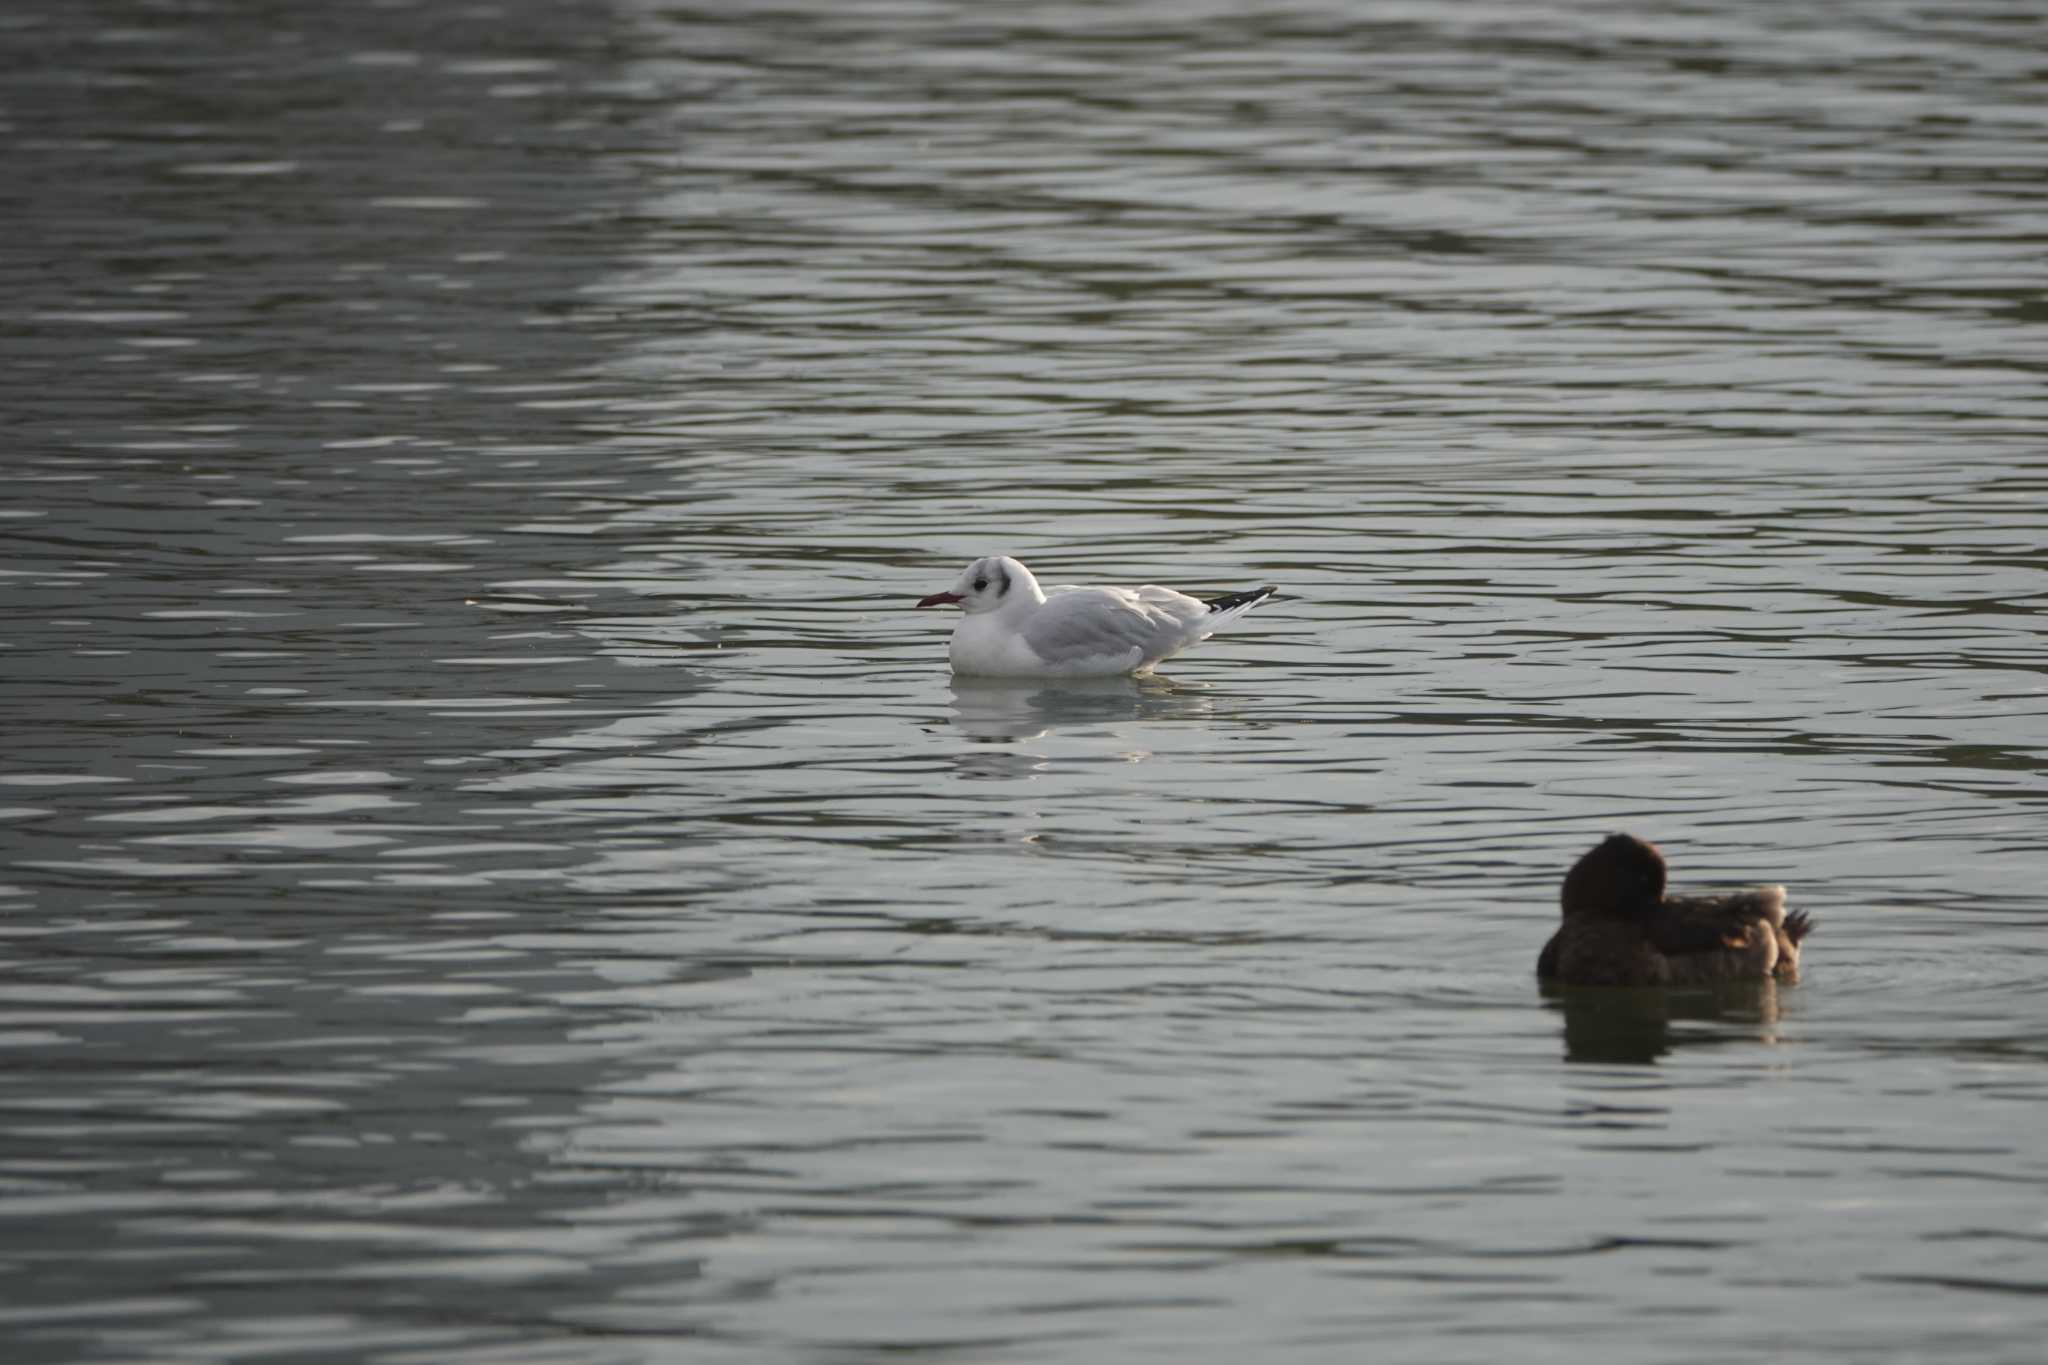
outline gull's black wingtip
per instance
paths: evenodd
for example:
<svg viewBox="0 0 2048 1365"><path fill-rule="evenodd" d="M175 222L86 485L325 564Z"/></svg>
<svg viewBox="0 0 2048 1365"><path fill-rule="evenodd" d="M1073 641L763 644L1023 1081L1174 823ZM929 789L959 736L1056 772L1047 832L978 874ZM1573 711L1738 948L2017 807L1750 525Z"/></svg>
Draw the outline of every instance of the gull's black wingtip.
<svg viewBox="0 0 2048 1365"><path fill-rule="evenodd" d="M1268 585L1263 587L1205 600L1211 612L1220 612L1249 607L1276 595L1279 591L1276 586Z"/></svg>

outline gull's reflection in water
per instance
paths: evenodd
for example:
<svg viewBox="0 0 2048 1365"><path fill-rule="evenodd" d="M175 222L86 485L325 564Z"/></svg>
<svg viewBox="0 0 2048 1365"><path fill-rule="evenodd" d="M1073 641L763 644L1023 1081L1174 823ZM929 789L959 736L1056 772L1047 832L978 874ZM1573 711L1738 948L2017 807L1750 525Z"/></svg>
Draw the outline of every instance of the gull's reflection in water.
<svg viewBox="0 0 2048 1365"><path fill-rule="evenodd" d="M1746 1042L1777 1043L1780 1006L1777 981L1765 980L1720 983L1687 989L1656 988L1570 987L1546 982L1540 986L1548 1008L1563 1013L1565 1054L1567 1061L1650 1064L1677 1048Z"/></svg>
<svg viewBox="0 0 2048 1365"><path fill-rule="evenodd" d="M1122 723L1198 718L1214 714L1217 696L1207 684L1180 683L1150 675L1079 679L954 679L951 723L979 746L1012 746L1051 735ZM986 776L1016 776L1044 767L1045 754L1006 749L977 751L961 758L963 771Z"/></svg>

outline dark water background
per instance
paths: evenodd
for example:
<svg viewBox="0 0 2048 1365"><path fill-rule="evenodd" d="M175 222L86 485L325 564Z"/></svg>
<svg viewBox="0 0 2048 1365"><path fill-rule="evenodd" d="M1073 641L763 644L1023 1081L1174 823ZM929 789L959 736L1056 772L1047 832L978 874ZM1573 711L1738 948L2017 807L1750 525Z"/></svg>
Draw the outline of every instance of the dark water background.
<svg viewBox="0 0 2048 1365"><path fill-rule="evenodd" d="M2048 24L2035 4L1316 4L346 5L26 0L0 14L0 465L0 1344L8 1361L1428 1361L2035 1360L2048 1319L2048 980L2039 930L2048 857L2048 337ZM1545 1000L1529 975L1565 864L1617 826L1663 841L1683 882L1785 881L1820 921L1803 987L1713 996ZM998 549L1061 578L1290 592L1152 682L954 686L940 622L906 607Z"/></svg>

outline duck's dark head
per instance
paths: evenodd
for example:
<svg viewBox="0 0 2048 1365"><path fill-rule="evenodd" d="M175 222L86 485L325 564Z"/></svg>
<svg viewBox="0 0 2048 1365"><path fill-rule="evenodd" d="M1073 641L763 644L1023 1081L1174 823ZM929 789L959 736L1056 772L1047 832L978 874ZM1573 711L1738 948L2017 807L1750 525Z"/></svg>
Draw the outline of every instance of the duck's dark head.
<svg viewBox="0 0 2048 1365"><path fill-rule="evenodd" d="M1649 912L1662 898L1666 883L1666 864L1656 846L1627 834L1613 834L1582 856L1565 877L1561 896L1563 911L1566 917L1585 915L1626 917Z"/></svg>

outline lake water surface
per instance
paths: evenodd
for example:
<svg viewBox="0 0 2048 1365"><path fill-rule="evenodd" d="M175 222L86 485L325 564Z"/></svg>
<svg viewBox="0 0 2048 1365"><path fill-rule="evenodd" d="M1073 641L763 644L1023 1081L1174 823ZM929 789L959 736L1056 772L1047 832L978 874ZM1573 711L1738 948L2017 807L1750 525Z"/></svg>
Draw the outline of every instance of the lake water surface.
<svg viewBox="0 0 2048 1365"><path fill-rule="evenodd" d="M2048 1324L2048 646L2047 21L2032 3L1015 3L315 5L25 0L0 19L9 201L0 292L0 1346L7 1361L530 1362L2035 1360ZM1704 995L1543 995L1531 973L1570 860L1617 827L1660 841L1683 884L1783 881L1820 922L1800 987ZM1082 685L955 683L942 615L909 607L986 552L1013 552L1049 578L1287 592L1153 678Z"/></svg>

